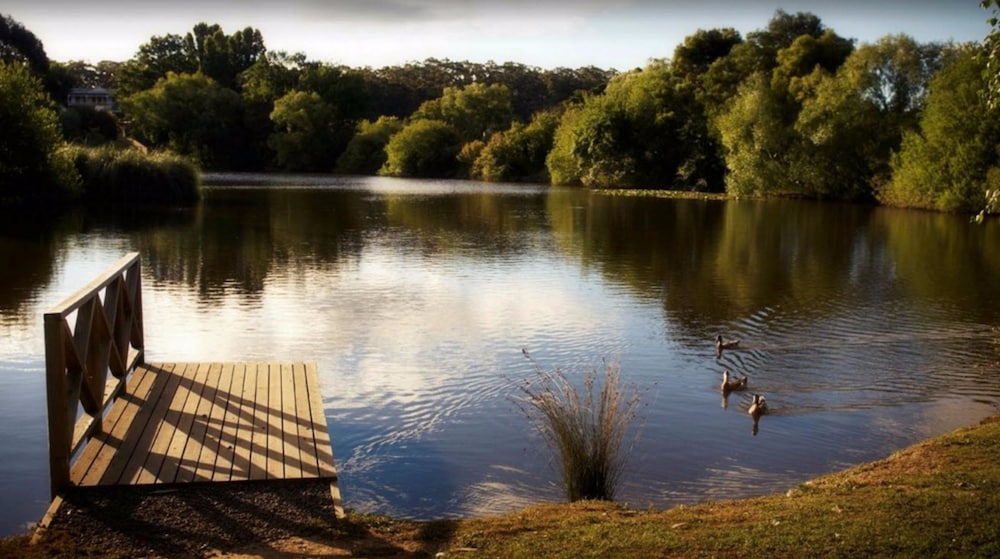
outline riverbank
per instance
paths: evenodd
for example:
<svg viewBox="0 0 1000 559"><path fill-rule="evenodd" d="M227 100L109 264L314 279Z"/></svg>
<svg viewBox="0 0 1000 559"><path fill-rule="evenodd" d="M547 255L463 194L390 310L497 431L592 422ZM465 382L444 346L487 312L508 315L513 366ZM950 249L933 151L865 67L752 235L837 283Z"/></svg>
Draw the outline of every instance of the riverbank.
<svg viewBox="0 0 1000 559"><path fill-rule="evenodd" d="M638 511L606 503L540 505L500 517L426 522L416 522L352 513L343 521L334 520L326 484L310 483L188 487L182 490L121 489L72 495L39 544L28 546L29 535L0 540L0 557L290 557L294 556L415 557L748 557L993 557L1000 556L1000 419L1000 413L976 425L903 449L887 458L816 479L789 490L788 494L676 507L665 511Z"/></svg>

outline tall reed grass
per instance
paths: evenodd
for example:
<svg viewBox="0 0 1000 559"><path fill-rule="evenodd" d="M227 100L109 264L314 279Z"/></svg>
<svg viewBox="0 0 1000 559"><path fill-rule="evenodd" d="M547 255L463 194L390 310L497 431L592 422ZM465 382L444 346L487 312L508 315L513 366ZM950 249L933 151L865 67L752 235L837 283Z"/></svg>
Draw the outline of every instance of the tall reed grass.
<svg viewBox="0 0 1000 559"><path fill-rule="evenodd" d="M572 383L560 369L545 372L536 364L527 351L523 350L525 355L535 366L538 377L521 386L522 397L517 400L518 405L534 424L550 448L557 454L566 495L570 502L586 499L597 500L613 500L617 488L631 450L638 434L630 429L636 421L640 398L637 390L622 391L620 364L604 362L603 376L596 369L588 372L583 378L582 389Z"/></svg>
<svg viewBox="0 0 1000 559"><path fill-rule="evenodd" d="M113 146L96 147L68 146L67 150L81 176L85 200L93 202L130 205L192 205L200 199L200 177L198 169L192 162L178 155L166 152L155 152L145 153L136 149L123 149Z"/></svg>

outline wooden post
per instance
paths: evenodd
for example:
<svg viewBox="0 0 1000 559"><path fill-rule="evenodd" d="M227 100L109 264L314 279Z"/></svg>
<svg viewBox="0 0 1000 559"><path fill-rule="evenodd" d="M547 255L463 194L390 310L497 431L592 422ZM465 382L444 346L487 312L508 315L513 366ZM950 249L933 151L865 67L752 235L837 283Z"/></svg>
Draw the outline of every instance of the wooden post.
<svg viewBox="0 0 1000 559"><path fill-rule="evenodd" d="M72 424L76 419L68 417L68 390L66 374L66 362L64 346L67 341L63 339L63 317L57 313L46 313L44 317L48 419L50 486L51 497L55 498L58 492L69 484L69 470Z"/></svg>

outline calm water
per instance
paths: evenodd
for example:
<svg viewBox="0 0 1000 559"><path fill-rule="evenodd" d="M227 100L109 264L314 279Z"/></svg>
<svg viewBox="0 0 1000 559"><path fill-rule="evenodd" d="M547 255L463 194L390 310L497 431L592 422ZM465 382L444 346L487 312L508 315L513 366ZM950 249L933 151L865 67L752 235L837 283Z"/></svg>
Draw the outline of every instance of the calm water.
<svg viewBox="0 0 1000 559"><path fill-rule="evenodd" d="M621 364L623 378L642 393L641 427L619 499L638 508L778 492L816 475L886 455L902 446L976 421L996 411L1000 400L1000 222L971 226L963 216L802 202L700 201L611 197L579 190L439 181L231 176L195 210L101 215L78 213L52 220L20 215L3 217L0 227L0 474L0 534L10 534L39 519L47 504L47 458L41 313L130 250L143 253L147 354L152 361L280 359L316 361L347 507L415 518L480 515L562 498L549 455L513 401L519 382L536 374L520 350L527 348L542 368L558 367L577 379L606 360ZM745 392L723 401L717 388L724 368L749 375L751 391L765 394L774 411L752 437ZM716 360L712 339L718 334L743 339L743 347Z"/></svg>

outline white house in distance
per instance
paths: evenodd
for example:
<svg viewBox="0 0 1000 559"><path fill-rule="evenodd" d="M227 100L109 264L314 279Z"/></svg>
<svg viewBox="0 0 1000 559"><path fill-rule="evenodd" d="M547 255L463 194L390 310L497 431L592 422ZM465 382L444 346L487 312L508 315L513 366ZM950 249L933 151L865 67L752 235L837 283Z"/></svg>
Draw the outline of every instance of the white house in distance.
<svg viewBox="0 0 1000 559"><path fill-rule="evenodd" d="M99 111L113 111L117 108L114 101L114 97L111 91L103 88L72 88L69 93L67 99L67 107L77 107L88 108Z"/></svg>

